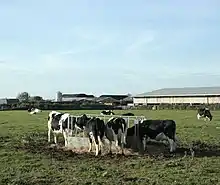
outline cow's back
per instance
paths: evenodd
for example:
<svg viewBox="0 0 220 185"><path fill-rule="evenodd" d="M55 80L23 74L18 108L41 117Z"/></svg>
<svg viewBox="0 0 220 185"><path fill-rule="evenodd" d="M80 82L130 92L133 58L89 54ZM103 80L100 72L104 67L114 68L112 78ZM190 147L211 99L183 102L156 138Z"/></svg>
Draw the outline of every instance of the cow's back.
<svg viewBox="0 0 220 185"><path fill-rule="evenodd" d="M144 120L142 124L141 122L139 129L140 128L139 132L141 136L147 135L149 137L153 139L156 138L157 135L161 133L163 133L172 138L174 137L173 132L175 133L176 127L175 122L172 120Z"/></svg>

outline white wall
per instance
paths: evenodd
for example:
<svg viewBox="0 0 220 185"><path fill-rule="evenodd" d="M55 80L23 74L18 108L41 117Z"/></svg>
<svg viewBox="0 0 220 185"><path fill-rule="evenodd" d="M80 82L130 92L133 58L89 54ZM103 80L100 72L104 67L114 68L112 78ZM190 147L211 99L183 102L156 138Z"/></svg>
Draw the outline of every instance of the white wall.
<svg viewBox="0 0 220 185"><path fill-rule="evenodd" d="M204 104L209 103L211 104L216 103L220 103L220 94L219 97L172 97L154 98L155 97L149 98L133 98L134 103L135 105L140 104L155 104L166 103L171 104L175 103L179 104L184 103L197 103L201 104L206 103Z"/></svg>
<svg viewBox="0 0 220 185"><path fill-rule="evenodd" d="M146 104L147 103L147 99L145 98L133 98L133 103L134 105L139 104Z"/></svg>

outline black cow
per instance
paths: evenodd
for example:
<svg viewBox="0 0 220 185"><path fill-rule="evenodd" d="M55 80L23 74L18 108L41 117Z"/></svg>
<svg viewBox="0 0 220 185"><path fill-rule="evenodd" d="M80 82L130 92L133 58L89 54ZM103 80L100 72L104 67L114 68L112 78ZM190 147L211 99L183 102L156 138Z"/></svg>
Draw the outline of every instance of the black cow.
<svg viewBox="0 0 220 185"><path fill-rule="evenodd" d="M134 114L132 113L126 113L122 114L122 116L134 116Z"/></svg>
<svg viewBox="0 0 220 185"><path fill-rule="evenodd" d="M54 136L54 141L56 145L57 143L57 135L62 133L65 141L65 146L67 146L67 135L69 134L69 130L71 131L75 129L76 118L73 117L72 120L73 123L68 125L68 119L70 118L70 114L66 113L62 113L54 111L52 111L49 113L48 120L48 142L50 142L50 136L51 132L52 132Z"/></svg>
<svg viewBox="0 0 220 185"><path fill-rule="evenodd" d="M108 111L104 110L99 114L104 115L115 115L113 111L109 110Z"/></svg>
<svg viewBox="0 0 220 185"><path fill-rule="evenodd" d="M198 121L200 118L205 118L205 121L207 118L210 122L211 121L213 117L209 109L207 108L199 108L198 110L197 117Z"/></svg>
<svg viewBox="0 0 220 185"><path fill-rule="evenodd" d="M109 119L106 125L105 131L105 135L108 140L109 140L110 144L110 153L112 153L111 146L112 148L112 142L114 141L117 148L119 144L122 151L122 154L124 154L124 145L126 144L126 140L127 126L126 122L123 118L119 117L113 117Z"/></svg>
<svg viewBox="0 0 220 185"><path fill-rule="evenodd" d="M148 139L152 139L158 141L162 140L166 140L169 142L170 148L170 152L175 152L176 148L176 125L175 121L171 120L141 120L143 121L139 121L139 138L142 143L145 136L147 140ZM128 128L127 132L127 136L133 136L135 131L135 126Z"/></svg>

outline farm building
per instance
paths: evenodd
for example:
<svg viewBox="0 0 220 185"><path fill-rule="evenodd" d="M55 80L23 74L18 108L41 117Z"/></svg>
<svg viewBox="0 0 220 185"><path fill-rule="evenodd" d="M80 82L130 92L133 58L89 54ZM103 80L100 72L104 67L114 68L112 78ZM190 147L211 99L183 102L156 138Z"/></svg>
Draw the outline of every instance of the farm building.
<svg viewBox="0 0 220 185"><path fill-rule="evenodd" d="M82 94L84 93L80 94L62 94L61 92L57 92L56 96L56 100L54 101L59 102L66 102L77 101L86 100L91 101L95 99L96 98L92 95Z"/></svg>
<svg viewBox="0 0 220 185"><path fill-rule="evenodd" d="M107 105L127 105L130 104L128 103L133 104L132 96L131 98L129 94L127 95L101 95L98 99L97 97L97 101L103 103Z"/></svg>
<svg viewBox="0 0 220 185"><path fill-rule="evenodd" d="M120 101L115 99L111 97L102 97L100 98L99 96L99 99L98 97L96 101L103 104L108 105L119 105L120 103Z"/></svg>
<svg viewBox="0 0 220 185"><path fill-rule="evenodd" d="M0 105L10 105L19 103L19 100L17 99L12 98L8 99L9 98L3 98L5 99L0 99Z"/></svg>
<svg viewBox="0 0 220 185"><path fill-rule="evenodd" d="M127 98L129 96L127 95L102 95L98 98L112 98L116 100L120 100L118 101L125 99L123 98Z"/></svg>
<svg viewBox="0 0 220 185"><path fill-rule="evenodd" d="M3 98L5 99L0 99L0 109L3 110L8 108L19 103L19 100L14 98L8 98L10 99L6 98Z"/></svg>
<svg viewBox="0 0 220 185"><path fill-rule="evenodd" d="M133 97L133 101L134 105L138 105L157 104L163 104L161 103L170 104L211 104L220 103L220 87L186 87L184 88L165 88L146 93L140 94Z"/></svg>

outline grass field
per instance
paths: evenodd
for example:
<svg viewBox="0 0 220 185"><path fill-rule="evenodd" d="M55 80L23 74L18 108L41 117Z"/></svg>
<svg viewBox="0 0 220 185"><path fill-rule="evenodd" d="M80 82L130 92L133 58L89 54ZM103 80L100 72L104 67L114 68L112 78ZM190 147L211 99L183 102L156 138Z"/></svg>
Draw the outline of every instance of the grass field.
<svg viewBox="0 0 220 185"><path fill-rule="evenodd" d="M61 152L56 149L48 147L47 138L47 118L48 112L36 115L30 115L25 111L10 111L0 112L0 185L51 185L49 184L58 185L97 184L116 184L114 185L125 184L165 185L178 184L191 185L196 184L201 185L216 184L220 184L220 129L216 129L220 124L220 112L212 112L214 117L213 121L209 122L200 121L196 120L196 111L179 111L171 110L167 111L131 111L136 115L144 115L149 118L170 118L175 120L177 125L177 134L182 143L177 155L172 157L161 154L153 156L122 156L118 155L95 157L94 154L75 154L69 151ZM184 152L190 144L193 144L195 151L195 156L193 159L190 154L184 157ZM71 111L74 113L98 113L101 111ZM58 137L58 142L63 141L62 137ZM122 111L117 112L122 114Z"/></svg>

